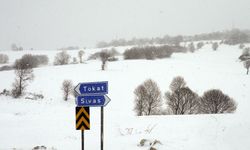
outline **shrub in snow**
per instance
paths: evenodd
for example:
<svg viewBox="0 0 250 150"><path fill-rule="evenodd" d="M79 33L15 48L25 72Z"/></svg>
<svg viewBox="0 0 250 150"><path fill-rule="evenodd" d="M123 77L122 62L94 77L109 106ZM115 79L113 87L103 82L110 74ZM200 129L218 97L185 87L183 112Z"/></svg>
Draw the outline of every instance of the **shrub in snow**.
<svg viewBox="0 0 250 150"><path fill-rule="evenodd" d="M201 113L212 114L227 113L231 113L235 111L237 107L237 105L234 100L227 95L222 92L221 90L216 89L212 89L207 91L206 91L200 99L200 102L199 109Z"/></svg>
<svg viewBox="0 0 250 150"><path fill-rule="evenodd" d="M247 70L246 74L248 75L250 66L250 59L245 61L244 62L244 66Z"/></svg>
<svg viewBox="0 0 250 150"><path fill-rule="evenodd" d="M212 49L215 51L218 49L219 45L217 42L214 42L212 45Z"/></svg>
<svg viewBox="0 0 250 150"><path fill-rule="evenodd" d="M5 71L14 69L13 66L5 65L1 67L0 66L0 71Z"/></svg>
<svg viewBox="0 0 250 150"><path fill-rule="evenodd" d="M34 78L33 69L29 66L31 65L27 65L26 62L25 62L21 60L16 60L15 65L14 63L15 72L16 76L14 84L13 82L13 87L11 92L13 97L16 98L20 97L24 92L28 84L28 82L33 80Z"/></svg>
<svg viewBox="0 0 250 150"><path fill-rule="evenodd" d="M170 85L171 92L166 92L165 95L166 102L169 109L172 113L173 114L177 114L181 115L186 114L194 114L198 112L198 98L199 96L189 88L187 86L186 88L186 83L183 77L177 76L179 77L175 77Z"/></svg>
<svg viewBox="0 0 250 150"><path fill-rule="evenodd" d="M71 94L73 89L73 85L71 80L64 80L62 84L62 88L61 88L63 92L63 98L66 102L69 98L70 93Z"/></svg>
<svg viewBox="0 0 250 150"><path fill-rule="evenodd" d="M195 51L195 47L193 43L194 42L192 42L188 44L188 50L193 53Z"/></svg>
<svg viewBox="0 0 250 150"><path fill-rule="evenodd" d="M48 147L42 146L36 146L31 150L46 150L47 148Z"/></svg>
<svg viewBox="0 0 250 150"><path fill-rule="evenodd" d="M152 115L159 114L162 103L161 92L156 82L150 79L149 79L145 81L135 89L134 93L135 95L135 103L134 110L138 116L147 115Z"/></svg>
<svg viewBox="0 0 250 150"><path fill-rule="evenodd" d="M31 68L35 68L39 66L40 65L47 65L49 60L47 56L45 55L36 55L26 54L22 56L21 59L18 60L23 64L27 64L25 65Z"/></svg>
<svg viewBox="0 0 250 150"><path fill-rule="evenodd" d="M66 52L68 51L64 51L57 53L54 59L54 65L64 65L69 64L70 58L71 56Z"/></svg>
<svg viewBox="0 0 250 150"><path fill-rule="evenodd" d="M9 59L9 57L5 54L0 54L0 64L8 63Z"/></svg>
<svg viewBox="0 0 250 150"><path fill-rule="evenodd" d="M77 58L75 57L73 57L73 62L72 60L71 64L78 64Z"/></svg>
<svg viewBox="0 0 250 150"><path fill-rule="evenodd" d="M197 49L201 49L204 45L204 43L203 42L199 42L198 44L197 42Z"/></svg>
<svg viewBox="0 0 250 150"><path fill-rule="evenodd" d="M157 150L157 148L156 147L160 145L162 145L162 143L158 140L153 140L145 139L141 139L138 145L136 146L145 147L149 147L149 150Z"/></svg>
<svg viewBox="0 0 250 150"><path fill-rule="evenodd" d="M185 50L185 48L178 46L171 46L165 45L163 46L150 46L138 47L134 47L130 49L128 49L123 53L124 57L124 59L147 59L151 60L157 58L166 58L171 57L171 55L175 52L184 52Z"/></svg>
<svg viewBox="0 0 250 150"><path fill-rule="evenodd" d="M80 63L83 63L83 59L84 51L82 50L81 49L78 53L78 58L79 56Z"/></svg>
<svg viewBox="0 0 250 150"><path fill-rule="evenodd" d="M9 96L11 96L11 92L8 90L4 89L1 93L0 91L0 95Z"/></svg>
<svg viewBox="0 0 250 150"><path fill-rule="evenodd" d="M42 99L45 97L41 94L31 93L27 93L25 97L25 99L36 100Z"/></svg>

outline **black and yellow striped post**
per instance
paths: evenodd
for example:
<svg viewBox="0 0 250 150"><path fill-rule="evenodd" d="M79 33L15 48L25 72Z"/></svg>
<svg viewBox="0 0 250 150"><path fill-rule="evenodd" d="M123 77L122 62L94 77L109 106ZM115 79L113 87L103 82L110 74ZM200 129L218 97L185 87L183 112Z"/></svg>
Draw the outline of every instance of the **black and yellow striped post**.
<svg viewBox="0 0 250 150"><path fill-rule="evenodd" d="M90 121L89 115L90 117L89 112L89 107L76 107L76 130L89 130L90 128L90 123L89 119Z"/></svg>
<svg viewBox="0 0 250 150"><path fill-rule="evenodd" d="M89 130L90 128L90 120L89 107L76 107L76 130L81 130L82 144L82 150L84 150L84 130Z"/></svg>

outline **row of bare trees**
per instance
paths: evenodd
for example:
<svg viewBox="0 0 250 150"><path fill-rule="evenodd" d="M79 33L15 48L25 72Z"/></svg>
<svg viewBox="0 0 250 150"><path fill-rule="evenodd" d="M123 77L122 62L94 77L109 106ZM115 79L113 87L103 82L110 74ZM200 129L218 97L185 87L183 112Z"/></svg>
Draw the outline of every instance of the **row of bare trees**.
<svg viewBox="0 0 250 150"><path fill-rule="evenodd" d="M147 80L140 85L134 90L135 98L135 103L134 110L138 116L148 115L171 114L179 115L190 114L212 114L227 113L231 113L235 111L237 107L237 105L235 101L227 95L222 92L221 90L217 89L212 89L205 92L201 97L187 86L185 81L183 77L178 76L174 78L169 87L170 91L166 92L164 95L165 103L168 109L163 110L163 106L162 95L160 90L156 82L151 79Z"/></svg>
<svg viewBox="0 0 250 150"><path fill-rule="evenodd" d="M68 51L64 50L56 54L55 58L54 59L54 65L65 65L70 63L70 60L71 56L66 52ZM78 51L78 56L80 63L83 63L83 56L85 52L83 50L79 50L81 51ZM73 63L78 63L76 58L74 56L72 64Z"/></svg>

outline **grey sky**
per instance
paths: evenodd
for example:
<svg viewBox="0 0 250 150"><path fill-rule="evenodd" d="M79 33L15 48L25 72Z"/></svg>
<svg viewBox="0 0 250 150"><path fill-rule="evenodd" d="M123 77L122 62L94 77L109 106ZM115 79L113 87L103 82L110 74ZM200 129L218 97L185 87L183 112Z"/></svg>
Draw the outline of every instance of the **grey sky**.
<svg viewBox="0 0 250 150"><path fill-rule="evenodd" d="M107 41L118 38L151 37L162 36L166 34L174 35L181 34L190 34L208 32L229 29L236 27L243 29L250 29L250 0L0 0L0 49L10 49L10 45L14 43L27 49L31 48L40 49L53 49L68 46L93 47L97 42L102 40Z"/></svg>

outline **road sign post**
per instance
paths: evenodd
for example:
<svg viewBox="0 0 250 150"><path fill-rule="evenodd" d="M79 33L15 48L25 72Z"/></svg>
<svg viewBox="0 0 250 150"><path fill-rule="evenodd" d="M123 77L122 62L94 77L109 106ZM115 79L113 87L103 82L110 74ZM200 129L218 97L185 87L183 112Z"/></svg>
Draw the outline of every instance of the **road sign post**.
<svg viewBox="0 0 250 150"><path fill-rule="evenodd" d="M102 106L101 109L101 136L100 134L101 140L100 138L101 142L101 150L103 150L104 144L104 110Z"/></svg>
<svg viewBox="0 0 250 150"><path fill-rule="evenodd" d="M78 95L76 98L76 105L79 107L76 107L76 129L78 130L82 130L82 150L84 149L84 130L88 130L90 129L90 125L89 120L90 120L89 115L89 107L101 107L101 132L100 136L101 146L100 144L101 150L105 149L104 148L104 108L111 100L106 94L108 94L108 84L107 80L102 82L92 82L80 83L76 86L74 90Z"/></svg>
<svg viewBox="0 0 250 150"><path fill-rule="evenodd" d="M84 150L84 130L81 130L81 136L82 146L82 150Z"/></svg>

